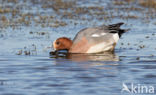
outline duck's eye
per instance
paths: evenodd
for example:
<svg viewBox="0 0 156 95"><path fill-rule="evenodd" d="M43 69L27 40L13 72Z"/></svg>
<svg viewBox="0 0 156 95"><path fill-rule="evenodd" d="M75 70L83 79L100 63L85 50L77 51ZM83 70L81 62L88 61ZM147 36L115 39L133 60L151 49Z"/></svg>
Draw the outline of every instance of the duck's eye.
<svg viewBox="0 0 156 95"><path fill-rule="evenodd" d="M56 42L57 45L61 44L59 43L61 42Z"/></svg>

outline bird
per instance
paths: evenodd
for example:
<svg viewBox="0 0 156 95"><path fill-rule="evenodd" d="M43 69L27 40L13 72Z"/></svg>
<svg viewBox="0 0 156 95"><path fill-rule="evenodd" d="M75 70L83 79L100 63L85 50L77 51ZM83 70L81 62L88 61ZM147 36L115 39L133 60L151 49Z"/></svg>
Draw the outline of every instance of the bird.
<svg viewBox="0 0 156 95"><path fill-rule="evenodd" d="M122 29L119 27L125 23L121 22L119 23L108 25L104 25L92 27L85 28L79 31L76 35L73 40L67 37L61 37L55 40L52 45L55 52L62 50L67 50L69 54L70 53L94 53L109 52L113 52L118 41L124 33L128 31L130 29Z"/></svg>

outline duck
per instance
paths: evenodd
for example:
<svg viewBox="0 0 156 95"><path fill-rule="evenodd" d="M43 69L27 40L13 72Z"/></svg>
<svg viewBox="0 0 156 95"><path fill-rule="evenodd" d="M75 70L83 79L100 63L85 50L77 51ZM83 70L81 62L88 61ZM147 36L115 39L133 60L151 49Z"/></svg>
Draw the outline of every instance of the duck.
<svg viewBox="0 0 156 95"><path fill-rule="evenodd" d="M128 29L122 29L119 27L125 23L121 22L119 23L108 25L103 25L95 27L91 27L85 28L79 31L76 35L73 40L67 37L63 37L57 38L55 41L54 40L52 45L55 52L62 50L67 50L69 54L70 53L94 53L109 52L113 52L118 41L124 33L128 31Z"/></svg>

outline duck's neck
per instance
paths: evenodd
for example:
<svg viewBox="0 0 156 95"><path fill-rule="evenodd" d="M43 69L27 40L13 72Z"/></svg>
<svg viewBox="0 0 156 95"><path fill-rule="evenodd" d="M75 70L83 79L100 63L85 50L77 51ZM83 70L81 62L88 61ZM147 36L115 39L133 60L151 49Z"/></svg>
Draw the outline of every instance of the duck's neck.
<svg viewBox="0 0 156 95"><path fill-rule="evenodd" d="M66 43L65 41L66 49L69 50L70 50L71 46L72 48L73 41L69 39L67 39Z"/></svg>

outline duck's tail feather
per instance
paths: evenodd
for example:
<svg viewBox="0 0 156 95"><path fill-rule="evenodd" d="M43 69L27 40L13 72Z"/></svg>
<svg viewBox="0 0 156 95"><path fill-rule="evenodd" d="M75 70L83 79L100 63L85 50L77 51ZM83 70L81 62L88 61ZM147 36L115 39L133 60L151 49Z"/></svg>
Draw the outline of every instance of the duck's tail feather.
<svg viewBox="0 0 156 95"><path fill-rule="evenodd" d="M122 35L122 34L130 30L131 29L120 29L118 32L120 38Z"/></svg>
<svg viewBox="0 0 156 95"><path fill-rule="evenodd" d="M119 22L121 23L113 24L109 25L108 28L111 29L119 29L121 25L125 24L123 22Z"/></svg>
<svg viewBox="0 0 156 95"><path fill-rule="evenodd" d="M110 31L110 33L118 33L119 35L119 37L121 37L123 33L124 33L130 30L131 29L122 29L119 27L125 23L121 22L120 23L109 25L108 28Z"/></svg>

